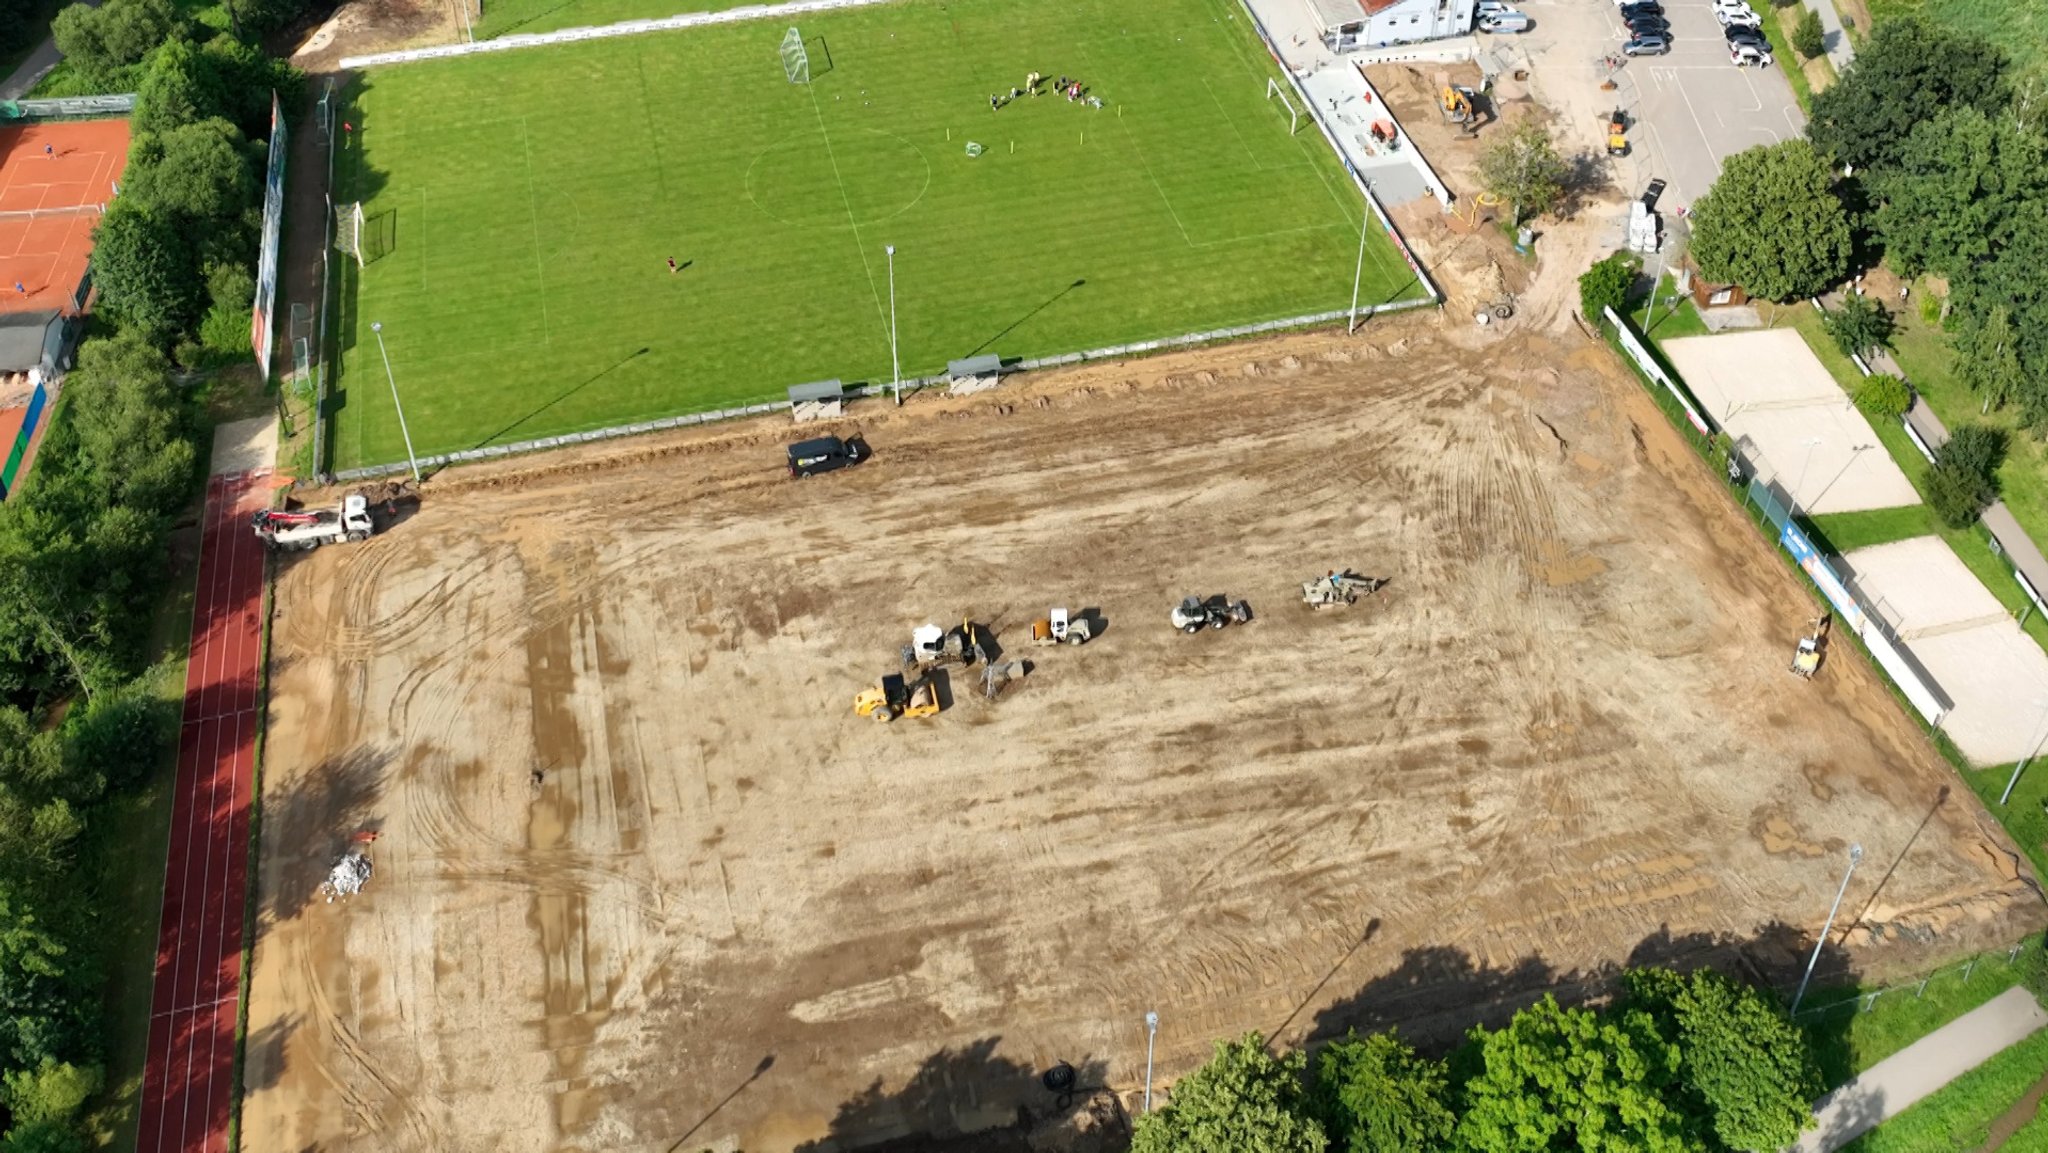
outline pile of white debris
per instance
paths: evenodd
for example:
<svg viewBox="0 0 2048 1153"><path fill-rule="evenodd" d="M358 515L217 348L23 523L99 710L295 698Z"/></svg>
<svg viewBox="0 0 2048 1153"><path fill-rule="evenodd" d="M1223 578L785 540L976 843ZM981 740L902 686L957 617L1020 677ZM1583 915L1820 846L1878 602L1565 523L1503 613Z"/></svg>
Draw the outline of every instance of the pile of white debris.
<svg viewBox="0 0 2048 1153"><path fill-rule="evenodd" d="M320 889L328 904L340 899L344 900L359 893L372 875L373 867L366 845L356 844L334 865Z"/></svg>

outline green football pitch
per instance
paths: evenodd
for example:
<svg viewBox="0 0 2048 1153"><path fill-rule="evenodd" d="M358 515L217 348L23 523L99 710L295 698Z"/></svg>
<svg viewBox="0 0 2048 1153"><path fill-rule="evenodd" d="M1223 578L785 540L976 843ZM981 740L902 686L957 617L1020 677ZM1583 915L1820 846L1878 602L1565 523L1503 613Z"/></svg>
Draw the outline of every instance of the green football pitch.
<svg viewBox="0 0 2048 1153"><path fill-rule="evenodd" d="M371 323L380 323L416 450L424 455L779 399L789 385L824 379L881 383L891 379L891 271L902 377L917 378L973 353L1029 358L1341 309L1349 304L1365 206L1338 159L1306 119L1297 133L1266 82L1279 74L1242 12L1228 0L919 0L803 18L813 81L789 84L777 52L786 24L756 21L372 69L351 88L336 173L337 200L363 202L366 267L342 263L330 463L338 469L403 459L403 443ZM1366 228L1362 305L1424 295L1393 243L1376 225ZM1101 108L1048 92L991 110L988 97L1022 85L1029 71L1081 80Z"/></svg>

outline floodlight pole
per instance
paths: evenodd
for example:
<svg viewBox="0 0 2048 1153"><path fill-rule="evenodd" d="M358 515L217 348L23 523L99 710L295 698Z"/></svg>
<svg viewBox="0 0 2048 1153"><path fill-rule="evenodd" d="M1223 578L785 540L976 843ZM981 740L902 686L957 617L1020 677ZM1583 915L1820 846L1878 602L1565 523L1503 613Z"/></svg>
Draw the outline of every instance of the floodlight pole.
<svg viewBox="0 0 2048 1153"><path fill-rule="evenodd" d="M892 382L896 405L901 406L900 361L898 350L896 299L893 258L895 253L895 248L893 244L884 246L888 261L889 292L890 302L890 332L892 363Z"/></svg>
<svg viewBox="0 0 2048 1153"><path fill-rule="evenodd" d="M1144 1099L1144 1113L1150 1113L1152 1099L1151 1088L1153 1065L1154 1042L1159 1023L1159 1017L1156 1011L1148 1011L1145 1015L1144 1020L1148 1031L1147 1060Z"/></svg>
<svg viewBox="0 0 2048 1153"><path fill-rule="evenodd" d="M2036 742L2032 751L2017 764L2000 798L1999 804L2003 807L2007 802L2027 764L2040 754L2043 744L2048 744L2048 731L2042 731L2042 736ZM2037 726L2037 730L2048 729L2048 700L2044 700L2042 720Z"/></svg>
<svg viewBox="0 0 2048 1153"><path fill-rule="evenodd" d="M388 351L381 335L381 322L373 322L372 329L377 339L390 386L413 477L416 483L421 482L421 473L413 448L388 355Z"/></svg>
<svg viewBox="0 0 2048 1153"><path fill-rule="evenodd" d="M1357 321L1358 302L1362 277L1362 266L1371 214L1369 205L1366 205L1361 219L1360 240L1354 274L1354 280L1347 334L1355 333ZM1367 182L1367 195L1370 195L1371 183Z"/></svg>
<svg viewBox="0 0 2048 1153"><path fill-rule="evenodd" d="M1790 1009L1790 1015L1796 1015L1823 946L1831 932L1832 923L1838 911L1853 873L1861 859L1863 851L1860 844L1853 843L1850 847L1849 864L1822 932L1816 943Z"/></svg>
<svg viewBox="0 0 2048 1153"><path fill-rule="evenodd" d="M474 37L473 26L469 11L469 4L472 0L457 0L462 12L467 40L474 44Z"/></svg>

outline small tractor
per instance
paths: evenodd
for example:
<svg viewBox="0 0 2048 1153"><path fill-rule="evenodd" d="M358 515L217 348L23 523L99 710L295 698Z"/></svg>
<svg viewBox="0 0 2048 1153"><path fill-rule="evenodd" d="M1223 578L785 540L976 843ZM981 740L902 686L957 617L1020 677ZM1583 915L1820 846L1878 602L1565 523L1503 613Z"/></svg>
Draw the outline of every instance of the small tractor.
<svg viewBox="0 0 2048 1153"><path fill-rule="evenodd" d="M1789 671L1804 679L1811 679L1820 667L1825 655L1832 618L1830 614L1824 614L1814 621L1808 634L1800 639L1794 654Z"/></svg>
<svg viewBox="0 0 2048 1153"><path fill-rule="evenodd" d="M1331 571L1326 577L1304 582L1301 587L1304 603L1313 609L1319 609L1352 605L1361 598L1372 595L1387 583L1387 578L1361 576L1348 569L1342 572Z"/></svg>
<svg viewBox="0 0 2048 1153"><path fill-rule="evenodd" d="M1230 601L1226 595L1221 594L1204 599L1194 596L1185 597L1172 611L1170 618L1174 628L1192 636L1205 628L1220 629L1231 623L1249 623L1252 619L1252 609L1245 600Z"/></svg>
<svg viewBox="0 0 2048 1153"><path fill-rule="evenodd" d="M1439 97L1440 108L1446 120L1451 123L1461 125L1467 134L1475 132L1478 126L1476 111L1476 95L1471 88L1446 84L1441 90Z"/></svg>
<svg viewBox="0 0 2048 1153"><path fill-rule="evenodd" d="M917 718L930 717L941 711L936 688L929 679L920 677L913 686L902 674L883 675L878 686L864 690L856 696L853 707L856 714L885 724L900 717Z"/></svg>
<svg viewBox="0 0 2048 1153"><path fill-rule="evenodd" d="M1033 645L1048 646L1063 644L1078 646L1093 638L1093 627L1086 617L1070 618L1067 609L1055 607L1049 610L1049 616L1033 622L1031 632Z"/></svg>
<svg viewBox="0 0 2048 1153"><path fill-rule="evenodd" d="M1607 151L1610 156L1622 157L1628 155L1629 145L1626 134L1627 128L1626 112L1622 109L1616 108L1607 116Z"/></svg>
<svg viewBox="0 0 2048 1153"><path fill-rule="evenodd" d="M295 511L259 509L251 517L251 528L271 549L291 551L311 550L324 544L338 541L359 542L367 539L376 531L366 498L359 494L349 494L335 510Z"/></svg>

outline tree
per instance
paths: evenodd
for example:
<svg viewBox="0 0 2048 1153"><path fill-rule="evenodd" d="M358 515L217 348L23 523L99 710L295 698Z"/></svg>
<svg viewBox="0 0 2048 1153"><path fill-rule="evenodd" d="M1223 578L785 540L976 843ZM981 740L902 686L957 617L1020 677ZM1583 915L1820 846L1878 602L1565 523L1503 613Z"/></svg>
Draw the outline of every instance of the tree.
<svg viewBox="0 0 2048 1153"><path fill-rule="evenodd" d="M1354 1033L1324 1049L1317 1061L1313 1102L1331 1140L1331 1149L1345 1153L1433 1153L1448 1146L1457 1121L1449 1106L1449 1081L1443 1064L1418 1057L1414 1050L1390 1032L1361 1039Z"/></svg>
<svg viewBox="0 0 2048 1153"><path fill-rule="evenodd" d="M1895 327L1891 314L1878 302L1858 293L1846 293L1842 305L1822 316L1823 327L1846 356L1866 358L1876 350L1888 347Z"/></svg>
<svg viewBox="0 0 2048 1153"><path fill-rule="evenodd" d="M2006 56L1990 42L1913 15L1880 22L1837 81L1813 96L1807 136L1819 151L1856 168L1887 168L1903 149L1915 126L1930 117L1931 111L1965 105L1994 114L2006 103Z"/></svg>
<svg viewBox="0 0 2048 1153"><path fill-rule="evenodd" d="M1133 1153L1322 1153L1329 1143L1320 1124L1309 1114L1302 1077L1307 1059L1299 1052L1276 1058L1266 1050L1261 1034L1251 1033L1233 1042L1218 1042L1211 1061L1174 1084L1168 1104L1138 1119L1131 1146Z"/></svg>
<svg viewBox="0 0 2048 1153"><path fill-rule="evenodd" d="M1488 191L1513 205L1512 224L1518 226L1526 216L1539 215L1552 209L1562 197L1568 164L1557 152L1548 128L1533 118L1525 118L1482 154L1480 161L1480 178Z"/></svg>
<svg viewBox="0 0 2048 1153"><path fill-rule="evenodd" d="M1958 469L1995 491L1997 487L1997 473L2004 460L2007 448L2005 432L1997 428L1979 423L1967 423L1952 430L1950 438L1937 453L1937 461Z"/></svg>
<svg viewBox="0 0 2048 1153"><path fill-rule="evenodd" d="M199 47L184 39L172 39L151 57L137 84L137 107L130 124L136 135L161 134L180 126L212 118L225 119L240 129L246 138L268 139L271 91L288 106L296 99L302 78L294 69L223 33Z"/></svg>
<svg viewBox="0 0 2048 1153"><path fill-rule="evenodd" d="M1818 12L1810 8L1805 10L1795 24L1790 36L1791 45L1801 58L1812 59L1820 57L1825 51L1824 32Z"/></svg>
<svg viewBox="0 0 2048 1153"><path fill-rule="evenodd" d="M39 1065L6 1073L0 1094L16 1122L66 1122L75 1117L86 1101L100 1089L103 1078L97 1067L80 1067L45 1057Z"/></svg>
<svg viewBox="0 0 2048 1153"><path fill-rule="evenodd" d="M150 214L140 206L118 197L94 230L93 268L105 311L119 321L156 340L185 330L197 316L201 287L190 242L175 222Z"/></svg>
<svg viewBox="0 0 2048 1153"><path fill-rule="evenodd" d="M1963 276L2009 241L2019 205L2048 197L2048 142L2002 115L1992 116L1971 107L1949 109L1915 127L1890 168L1870 182L1877 204L1871 221L1885 245L1887 262L1904 276L1930 269L1947 277Z"/></svg>
<svg viewBox="0 0 2048 1153"><path fill-rule="evenodd" d="M1796 138L1773 146L1758 146L1728 158L1717 181L1694 206L1692 254L1701 274L1709 280L1738 284L1755 296L1780 302L1814 294L1844 277L1852 249L1848 217L1833 189L1832 174L1810 144Z"/></svg>
<svg viewBox="0 0 2048 1153"><path fill-rule="evenodd" d="M30 1121L17 1124L8 1130L4 1138L0 1140L0 1153L87 1153L93 1146L69 1124L49 1121Z"/></svg>
<svg viewBox="0 0 2048 1153"><path fill-rule="evenodd" d="M1929 504L1943 524L1952 529L1964 528L1975 522L1994 495L1980 479L1955 466L1943 464L1938 460L1926 473L1926 485Z"/></svg>
<svg viewBox="0 0 2048 1153"><path fill-rule="evenodd" d="M1957 355L1955 359L1955 373L1970 389L1981 396L1980 414L2002 407L2020 397L2027 383L2018 356L2009 307L2000 303L1981 319L1965 317L1954 339Z"/></svg>
<svg viewBox="0 0 2048 1153"><path fill-rule="evenodd" d="M147 211L177 220L190 228L210 230L233 226L258 197L259 187L246 139L232 123L216 117L176 127L160 135L138 137L131 146L124 191Z"/></svg>
<svg viewBox="0 0 2048 1153"><path fill-rule="evenodd" d="M1721 1145L1740 1150L1779 1149L1792 1143L1813 1118L1812 1105L1823 1086L1807 1039L1769 994L1708 969L1683 977L1666 969L1637 969L1623 975L1628 1007L1643 1012L1665 1040L1676 1042L1681 1053L1681 1080Z"/></svg>
<svg viewBox="0 0 2048 1153"><path fill-rule="evenodd" d="M1627 298L1641 269L1640 259L1632 252L1618 251L1597 262L1579 278L1582 315L1589 323L1600 323L1604 309L1611 307L1618 314L1625 310Z"/></svg>
<svg viewBox="0 0 2048 1153"><path fill-rule="evenodd" d="M1476 1065L1462 1086L1457 1146L1472 1153L1536 1153L1556 1149L1576 1149L1591 1153L1688 1153L1705 1148L1683 1114L1666 1101L1679 1067L1678 1048L1659 1037L1644 1013L1628 1011L1605 1017L1583 1009L1564 1009L1548 994L1541 1002L1517 1013L1505 1029L1495 1032L1480 1027L1471 1031L1468 1061Z"/></svg>
<svg viewBox="0 0 2048 1153"><path fill-rule="evenodd" d="M51 26L51 34L66 62L89 83L106 91L126 90L135 66L183 24L170 0L109 0L98 8L76 3L58 13Z"/></svg>
<svg viewBox="0 0 2048 1153"><path fill-rule="evenodd" d="M188 491L194 463L190 442L185 439L169 366L162 353L136 333L125 332L116 337L88 342L80 350L77 366L65 382L74 402L73 422L78 439L77 467L97 482L108 504L125 504L147 515L162 516L175 512Z"/></svg>

